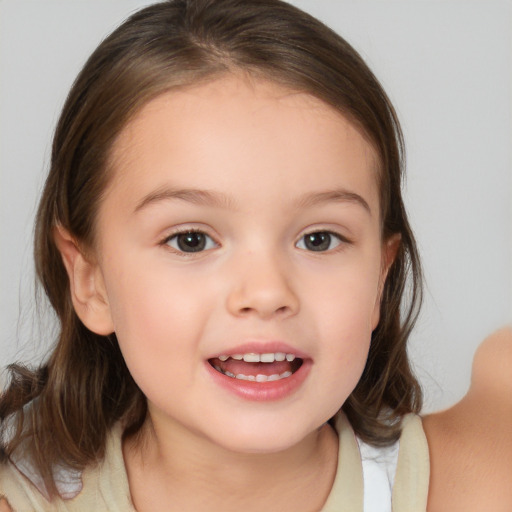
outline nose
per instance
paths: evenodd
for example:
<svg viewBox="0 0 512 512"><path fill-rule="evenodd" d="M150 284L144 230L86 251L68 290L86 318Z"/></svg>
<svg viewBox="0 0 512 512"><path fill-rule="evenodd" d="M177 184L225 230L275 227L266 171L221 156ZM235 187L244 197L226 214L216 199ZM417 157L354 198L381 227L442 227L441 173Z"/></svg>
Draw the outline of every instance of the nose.
<svg viewBox="0 0 512 512"><path fill-rule="evenodd" d="M274 257L253 253L242 258L244 263L232 266L230 280L231 284L227 299L227 309L233 316L255 316L265 319L277 317L284 318L295 315L299 310L299 299L292 286L288 264Z"/></svg>

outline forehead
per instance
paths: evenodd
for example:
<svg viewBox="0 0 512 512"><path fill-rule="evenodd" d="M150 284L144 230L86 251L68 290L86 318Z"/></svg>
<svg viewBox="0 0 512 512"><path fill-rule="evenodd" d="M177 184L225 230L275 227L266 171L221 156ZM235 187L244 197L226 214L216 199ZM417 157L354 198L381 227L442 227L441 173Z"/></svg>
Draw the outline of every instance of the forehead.
<svg viewBox="0 0 512 512"><path fill-rule="evenodd" d="M369 202L377 201L377 160L373 149L356 125L350 122L338 111L309 94L293 91L268 81L230 75L208 83L168 92L148 102L123 129L114 145L110 162L113 173L110 188L136 189L138 193L148 188L164 185L166 180L172 180L177 187L188 186L219 189L233 188L237 183L251 181L254 187L267 185L281 192L285 187L290 196L305 191L333 187L333 178L343 178L367 196Z"/></svg>

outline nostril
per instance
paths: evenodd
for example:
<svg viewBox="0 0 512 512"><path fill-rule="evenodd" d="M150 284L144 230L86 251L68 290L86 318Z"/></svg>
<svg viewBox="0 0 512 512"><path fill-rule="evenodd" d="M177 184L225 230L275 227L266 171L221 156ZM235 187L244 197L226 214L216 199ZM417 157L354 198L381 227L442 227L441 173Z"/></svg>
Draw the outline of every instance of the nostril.
<svg viewBox="0 0 512 512"><path fill-rule="evenodd" d="M263 312L266 314L276 314L280 315L288 313L288 312L292 309L287 306L281 306L272 311L270 308L267 312ZM239 309L239 314L246 315L251 313L252 312L260 312L262 311L258 308L247 307L243 307Z"/></svg>
<svg viewBox="0 0 512 512"><path fill-rule="evenodd" d="M227 308L231 314L246 317L252 315L260 316L266 318L273 316L277 316L281 317L298 312L299 306L299 301L297 296L288 289L273 283L268 284L261 282L257 285L253 283L250 288L249 285L236 285L239 287L230 291L226 303Z"/></svg>

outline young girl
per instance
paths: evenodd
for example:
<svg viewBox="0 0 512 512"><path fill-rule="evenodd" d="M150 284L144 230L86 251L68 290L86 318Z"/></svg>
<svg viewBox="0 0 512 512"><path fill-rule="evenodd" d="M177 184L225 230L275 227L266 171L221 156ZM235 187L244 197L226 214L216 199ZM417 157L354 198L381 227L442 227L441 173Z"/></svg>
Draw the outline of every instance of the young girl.
<svg viewBox="0 0 512 512"><path fill-rule="evenodd" d="M392 510L413 511L426 509L429 478L429 450L419 417L422 394L409 366L405 347L421 298L421 274L414 240L400 194L402 139L396 115L379 83L353 49L322 24L287 4L273 0L174 0L149 7L134 15L100 45L77 78L64 107L54 138L51 167L38 211L35 246L37 274L60 321L60 336L47 362L35 371L13 366L11 382L0 399L4 461L0 468L0 490L14 510L260 510L327 511ZM402 299L410 277L409 301Z"/></svg>

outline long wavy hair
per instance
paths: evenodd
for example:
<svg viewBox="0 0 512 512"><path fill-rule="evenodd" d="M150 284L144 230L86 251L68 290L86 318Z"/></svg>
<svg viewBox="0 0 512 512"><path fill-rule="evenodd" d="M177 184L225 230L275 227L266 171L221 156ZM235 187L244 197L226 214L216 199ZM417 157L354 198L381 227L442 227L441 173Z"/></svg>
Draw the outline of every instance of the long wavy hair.
<svg viewBox="0 0 512 512"><path fill-rule="evenodd" d="M90 331L80 322L72 306L69 281L53 236L54 227L61 224L84 247L93 247L98 204L110 179L109 158L114 141L133 116L150 100L163 93L241 71L317 97L357 125L379 156L378 179L383 240L398 232L402 241L384 287L379 324L373 333L368 359L361 379L342 408L359 436L373 444L386 444L398 438L402 415L421 410L421 391L407 358L406 343L421 303L421 271L415 241L408 222L401 194L403 174L403 139L396 113L381 85L355 50L344 40L315 18L280 0L168 0L137 11L98 46L80 72L65 103L54 136L50 168L37 214L34 251L37 276L60 322L60 331L50 356L39 368L31 369L18 365L10 365L10 382L0 397L1 453L5 459L17 449L28 450L51 495L56 493L51 470L57 463L80 469L103 458L107 434L116 422L123 421L128 433L138 432L147 415L146 400L127 369L114 334L105 338Z"/></svg>

